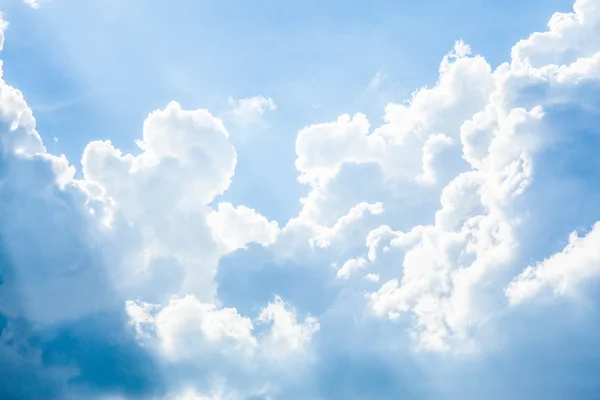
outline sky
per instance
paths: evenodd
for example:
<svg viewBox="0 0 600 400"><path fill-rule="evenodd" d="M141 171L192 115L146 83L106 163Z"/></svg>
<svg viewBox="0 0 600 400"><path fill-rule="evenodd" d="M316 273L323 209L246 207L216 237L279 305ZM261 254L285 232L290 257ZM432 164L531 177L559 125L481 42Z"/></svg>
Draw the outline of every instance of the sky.
<svg viewBox="0 0 600 400"><path fill-rule="evenodd" d="M0 399L117 400L180 400L595 399L599 397L600 241L600 0L495 0L343 2L339 1L145 0L0 0Z"/></svg>

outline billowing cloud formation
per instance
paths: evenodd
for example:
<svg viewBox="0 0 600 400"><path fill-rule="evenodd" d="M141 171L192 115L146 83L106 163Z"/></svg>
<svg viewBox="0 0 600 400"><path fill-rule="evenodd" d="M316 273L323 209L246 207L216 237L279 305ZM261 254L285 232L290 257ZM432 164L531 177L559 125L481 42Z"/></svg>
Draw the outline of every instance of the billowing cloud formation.
<svg viewBox="0 0 600 400"><path fill-rule="evenodd" d="M296 142L298 180L308 188L299 214L281 226L242 204L214 203L235 178L236 153L223 122L206 110L185 110L174 101L146 117L137 154L125 154L109 141L90 142L82 155L83 177L78 179L65 157L49 154L36 131L34 117L20 92L0 81L0 284L0 398L332 399L451 398L521 399L538 398L591 398L597 393L598 343L594 328L600 321L594 284L600 274L600 215L599 110L597 100L600 89L600 1L578 0L572 13L553 15L547 32L534 34L513 46L511 60L494 69L461 41L442 60L436 85L415 91L409 102L387 105L384 124L373 128L364 114L347 115L300 130ZM257 98L235 107L255 110L259 114L275 106L271 99Z"/></svg>

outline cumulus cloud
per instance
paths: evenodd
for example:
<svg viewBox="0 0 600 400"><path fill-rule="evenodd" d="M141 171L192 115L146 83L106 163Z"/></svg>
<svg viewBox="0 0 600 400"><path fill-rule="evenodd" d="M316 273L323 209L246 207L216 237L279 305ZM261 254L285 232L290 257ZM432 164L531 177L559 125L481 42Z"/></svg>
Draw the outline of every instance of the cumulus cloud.
<svg viewBox="0 0 600 400"><path fill-rule="evenodd" d="M208 351L213 347L227 343L225 350L238 350L242 353L252 352L257 344L252 334L253 324L247 317L240 316L235 309L230 308L218 309L212 303L202 303L193 296L189 295L183 298L172 298L166 306L154 305L143 302L128 301L126 306L128 314L140 335L149 335L151 331L160 342L161 351L170 359L192 359L200 356Z"/></svg>
<svg viewBox="0 0 600 400"><path fill-rule="evenodd" d="M265 339L270 352L274 355L280 356L288 352L299 352L306 350L306 346L310 343L312 335L319 330L319 324L316 318L309 316L303 321L299 322L294 310L290 310L289 307L281 298L277 297L274 301L268 304L259 314L258 321L272 324L271 328Z"/></svg>
<svg viewBox="0 0 600 400"><path fill-rule="evenodd" d="M372 126L365 114L346 115L300 129L295 142L298 179L306 188L299 213L281 226L252 208L219 200L234 179L237 155L225 124L207 110L186 110L176 101L147 115L135 153L125 153L109 141L90 142L83 151L81 178L65 157L49 154L37 132L34 117L21 92L0 80L0 397L17 398L128 398L236 399L441 398L545 398L571 390L582 399L596 392L595 377L570 371L573 361L599 367L597 355L586 352L598 344L592 329L599 320L597 307L567 301L574 297L597 298L592 282L599 277L600 189L590 183L600 179L597 94L600 90L600 5L597 0L577 0L572 13L555 13L546 32L536 33L514 45L510 60L494 69L461 40L442 58L436 85L416 90L407 102L388 104L381 126ZM233 116L246 123L277 107L271 98L257 97L231 102ZM561 352L559 344L570 338L573 347ZM9 385L30 376L28 385ZM539 326L554 334L540 336Z"/></svg>
<svg viewBox="0 0 600 400"><path fill-rule="evenodd" d="M554 51L571 55L567 64L534 66L526 49L533 49L540 39L540 34L534 34L527 40L519 42L513 51L513 61L493 71L488 67L475 67L484 61L477 57L470 58L470 49L460 42L442 62L440 69L440 80L434 88L421 90L413 97L418 98L422 93L441 91L468 69L479 70L481 75L471 74L473 87L463 78L460 99L470 99L476 93L483 101L455 126L447 123L448 132L443 136L431 136L421 146L423 172L416 176L416 184L436 183L435 174L450 166L451 155L436 167L432 167L438 149L462 152L462 157L468 164L459 165L440 192L441 208L436 210L434 224L415 227L408 231L374 230L367 240L372 261L377 258L377 249L384 240L403 254L401 278L390 279L369 296L374 312L396 319L408 313L416 319L415 336L418 347L430 349L450 349L454 340L462 343L471 336L472 330L498 308L485 306L499 296L493 292L488 294L479 289L485 281L489 292L492 281L499 292L506 277L504 272L519 268L527 243L519 243L522 232L527 231L528 215L541 187L536 183L536 169L542 167L549 148L568 138L569 132L549 128L558 104L586 108L574 95L583 81L591 85L596 78L594 56L576 42L571 52L549 46L539 50L549 56ZM567 36L579 37L573 29L588 29L594 18L590 2L577 2L574 14L555 16L550 24L551 33L543 37L561 37L561 46L569 46ZM531 289L545 279L533 279L534 271L530 269L507 290L510 297L523 296L527 286ZM403 121L411 120L414 103L404 109ZM431 102L431 113L444 113L434 107L441 95ZM578 266L592 275L589 264L578 262ZM547 270L540 264L535 275L544 275ZM525 91L534 85L548 90ZM453 140L459 141L461 146L452 150ZM379 128L363 138L373 137L379 132ZM544 229L541 221L536 221L539 229ZM412 132L416 133L424 129L420 126ZM357 162L373 162L367 158ZM547 212L554 209L547 204ZM379 163L383 157L374 157Z"/></svg>
<svg viewBox="0 0 600 400"><path fill-rule="evenodd" d="M312 336L319 329L318 319L308 315L304 321L298 321L295 311L279 297L268 303L260 312L256 319L256 323L270 326L260 337L256 338L254 323L247 317L242 316L233 308L217 308L213 303L203 303L193 296L189 295L183 298L173 297L167 305L152 304L141 301L127 301L126 307L131 323L135 326L140 338L157 340L161 350L170 359L193 359L216 349L228 353L234 352L236 357L252 357L257 350L262 350L272 357L281 357L288 353L306 351Z"/></svg>
<svg viewBox="0 0 600 400"><path fill-rule="evenodd" d="M234 207L229 203L219 203L217 210L211 212L207 217L207 221L213 232L213 236L217 239L218 243L223 247L223 252L228 253L243 247L248 243L252 242L267 245L275 242L279 231L279 227L276 221L269 221L263 216L259 214L254 210L243 206Z"/></svg>

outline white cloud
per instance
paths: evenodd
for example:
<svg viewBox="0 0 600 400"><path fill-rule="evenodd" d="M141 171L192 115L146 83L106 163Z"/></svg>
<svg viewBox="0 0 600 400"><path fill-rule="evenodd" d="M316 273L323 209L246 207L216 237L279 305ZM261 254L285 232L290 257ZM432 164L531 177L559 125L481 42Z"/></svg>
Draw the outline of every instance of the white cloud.
<svg viewBox="0 0 600 400"><path fill-rule="evenodd" d="M380 281L380 277L379 274L368 273L364 278L365 279L368 281L375 283L379 282Z"/></svg>
<svg viewBox="0 0 600 400"><path fill-rule="evenodd" d="M51 0L24 0L25 4L26 4L32 8L34 9L38 9L39 8L41 4L49 2Z"/></svg>
<svg viewBox="0 0 600 400"><path fill-rule="evenodd" d="M333 204L327 204L327 197L344 198L328 189L347 164L378 164L386 179L401 183L403 188L418 187L426 183L434 194L468 168L460 159L460 126L475 113L483 110L487 100L494 90L494 78L490 67L481 56L469 57L469 48L459 41L454 51L444 59L440 67L440 79L434 88L417 91L408 105L392 104L386 108L386 124L369 133L370 126L364 115L342 116L336 122L308 127L298 134L296 167L301 173L300 179L312 187L311 192L304 202L303 215L319 222L319 215L330 215ZM430 342L443 347L445 325L442 321L451 310L446 304L426 305L433 302L448 302L437 298L447 296L452 290L452 275L457 266L453 258L456 251L477 236L484 240L489 230L503 224L498 215L492 215L485 221L473 222L473 232L466 228L463 233L446 232L443 227L415 227L413 249L408 248L405 256L403 284L383 297L383 292L373 295L372 300L377 311L394 315L401 310L414 312L417 317L417 327L425 335L435 336ZM481 247L480 252L490 254L496 245L492 243ZM377 258L374 247L370 246L369 259ZM496 186L490 185L490 193L496 193ZM504 246L510 246L510 239L506 237ZM500 162L495 168L504 168ZM322 209L324 203L329 207ZM378 240L371 238L372 243Z"/></svg>
<svg viewBox="0 0 600 400"><path fill-rule="evenodd" d="M254 324L248 317L241 316L235 308L217 308L214 304L201 302L193 296L189 295L181 298L174 297L164 306L137 301L127 301L126 309L130 322L136 329L140 343L155 349L171 362L190 362L195 363L195 359L202 357L207 361L214 359L218 360L211 367L215 372L233 367L245 373L252 373L254 364L265 362L263 358L270 360L275 359L291 362L290 356L300 360L310 360L309 355L312 336L320 329L319 321L310 315L300 320L293 308L278 296L261 310ZM256 325L265 328L260 335L255 333Z"/></svg>
<svg viewBox="0 0 600 400"><path fill-rule="evenodd" d="M166 306L162 307L141 302L127 301L127 313L139 332L147 334L144 329L154 331L160 342L161 349L168 358L176 360L187 359L192 359L208 352L213 348L221 348L225 351L235 351L242 355L252 355L257 343L253 335L253 324L249 318L240 316L235 309L229 308L217 309L214 304L201 302L193 296L189 295L182 298L172 298Z"/></svg>
<svg viewBox="0 0 600 400"><path fill-rule="evenodd" d="M355 272L365 268L367 265L367 260L363 258L354 258L346 261L342 266L337 272L338 278L342 278L347 279Z"/></svg>
<svg viewBox="0 0 600 400"><path fill-rule="evenodd" d="M531 147L519 147L521 141L517 135L521 130L530 135L541 115L536 109L529 113L519 110L511 111L489 146L490 150L480 169L460 174L442 190L442 207L436 214L435 224L408 233L419 239L404 243L398 241L391 243L404 249L402 281L390 280L370 297L376 313L396 318L407 311L416 317L419 346L432 349L446 349L451 338L462 340L466 339L471 326L485 317L491 310L481 307L477 299L479 282L493 274L495 269L505 266L514 256L515 241L514 236L518 221L509 206L527 185L530 178L528 151L536 151Z"/></svg>
<svg viewBox="0 0 600 400"><path fill-rule="evenodd" d="M348 115L340 116L335 122L315 125L303 129L298 135L296 143L296 151L298 155L296 162L296 168L301 172L300 181L314 185L324 184L336 175L343 162L353 162L368 161L377 162L383 148L383 142L377 137L367 136L369 125L365 115L358 114L352 117ZM322 146L326 142L328 146Z"/></svg>
<svg viewBox="0 0 600 400"><path fill-rule="evenodd" d="M427 184L435 184L437 180L436 175L437 171L442 170L443 166L441 165L436 168L435 162L439 159L439 154L443 152L447 148L451 147L453 143L450 138L442 134L430 136L424 144L423 147L422 164L423 172L416 177L417 181Z"/></svg>
<svg viewBox="0 0 600 400"><path fill-rule="evenodd" d="M382 126L372 127L365 114L343 115L333 121L304 127L298 134L296 144L298 180L307 186L300 213L281 227L247 206L221 202L213 209L214 200L229 189L238 157L223 122L206 110L185 110L175 101L146 117L137 154L125 154L108 140L89 143L82 156L83 178L79 180L65 158L48 154L36 129L33 115L20 92L0 80L1 160L0 256L10 261L10 274L1 269L0 317L22 318L36 327L68 323L103 312L125 309L140 344L157 359L170 379L170 397L207 399L246 398L251 394L286 399L286 388L305 398L321 398L327 368L348 371L356 354L375 358L374 373L386 369L387 356L404 361L419 355L401 353L405 338L387 319L406 326L417 350L472 350L489 330L547 289L559 294L579 294L586 283L600 275L599 224L583 237L573 234L566 248L541 236L552 230L553 240L583 220L592 225L599 217L562 212L574 203L563 199L572 188L578 207L597 204L593 185L582 185L563 160L581 162L585 151L564 143L584 142L579 124L588 117L595 135L598 117L595 91L600 80L599 1L578 0L573 14L555 14L546 33L535 34L514 46L511 61L494 69L460 40L442 60L436 85L415 91L408 103L387 105ZM246 123L277 107L271 98L257 97L231 102L233 115ZM248 257L231 278L238 286L218 282L224 257ZM563 109L578 111L564 122ZM200 378L206 370L218 385ZM248 242L263 245L259 252ZM342 265L336 272L327 266Z"/></svg>
<svg viewBox="0 0 600 400"><path fill-rule="evenodd" d="M339 240L344 231L348 229L354 224L358 223L368 215L373 215L375 216L383 214L383 204L381 203L370 204L362 202L351 208L348 213L337 220L333 226L329 227L317 226L314 234L314 238L310 241L320 247L326 247L330 246L333 240L337 239Z"/></svg>
<svg viewBox="0 0 600 400"><path fill-rule="evenodd" d="M228 134L221 121L204 110L186 111L173 101L165 109L152 112L144 122L143 139L137 143L142 151L139 155L124 154L109 142L92 142L85 149L82 160L85 182L102 188L99 196L113 202L112 212L119 224L134 226L135 230L127 233L119 229L114 231L115 235L135 235L135 244L119 250L122 269L117 278L122 286L140 287L141 292L135 294L146 296L150 293L168 298L172 294L195 294L208 301L214 298L213 275L218 262L219 252L207 219L212 210L207 204L229 187L236 163L236 152L228 140ZM147 277L168 272L152 271L160 263L164 264L169 258L172 267L160 267L182 272L180 281L173 281L174 286L147 288ZM235 244L241 246L245 245L238 240ZM177 279L171 272L169 279ZM117 237L115 247L120 243Z"/></svg>
<svg viewBox="0 0 600 400"><path fill-rule="evenodd" d="M568 65L574 62L579 58L588 58L594 56L598 50L597 28L600 18L600 10L596 0L575 0L574 11L570 13L554 13L548 24L548 31L535 33L515 45L512 50L512 61L518 66L524 66L528 65L534 68L541 68L549 66Z"/></svg>
<svg viewBox="0 0 600 400"><path fill-rule="evenodd" d="M95 239L99 233L97 222L98 215L89 214L88 209L97 205L92 201L85 203L86 191L73 180L75 172L64 156L54 156L47 152L37 131L35 119L21 92L0 80L0 161L3 175L0 184L2 196L0 211L0 240L7 249L1 256L11 261L3 267L5 289L0 294L1 301L0 312L15 317L23 317L38 323L51 323L73 319L114 306L115 302L103 288L105 279L101 261L95 259L100 253ZM0 50L4 43L4 31L8 25L0 15ZM100 284L99 290L87 291L87 285Z"/></svg>
<svg viewBox="0 0 600 400"><path fill-rule="evenodd" d="M254 242L259 244L268 245L274 243L279 232L279 225L274 221L269 222L265 217L259 214L255 210L242 206L234 207L229 203L219 203L217 211L212 211L207 217L207 221L217 241L223 249L223 253L228 253L243 247L248 243Z"/></svg>
<svg viewBox="0 0 600 400"><path fill-rule="evenodd" d="M569 238L569 244L560 252L555 254L534 266L530 266L511 282L506 290L506 294L512 304L519 304L533 298L546 288L551 289L558 295L563 295L576 292L581 284L600 275L600 223L597 223L588 234L583 237L578 236L574 231Z"/></svg>
<svg viewBox="0 0 600 400"><path fill-rule="evenodd" d="M412 314L417 347L444 350L468 340L475 328L497 309L491 305L502 291L503 271L518 268L520 238L527 220L531 199L539 194L530 188L536 177L535 167L548 147L565 137L566 132L541 129L552 116L547 114L555 104L577 103L577 84L597 79L596 52L600 49L590 33L597 25L597 9L593 1L578 1L575 14L555 15L550 24L550 34L534 34L514 47L512 62L493 71L482 57L471 56L471 49L461 41L441 62L439 81L435 87L417 91L408 105L391 104L386 108L386 124L372 130L364 115L342 116L335 122L307 127L298 134L296 165L300 173L300 180L312 188L304 202L301 216L321 224L322 216L333 214L347 195L331 189L338 176L351 164L377 165L386 179L401 190L415 190L420 185L432 186L425 196L440 196L441 209L429 211L435 214L435 223L415 226L407 230L373 229L367 238L368 260L378 262L379 249L386 240L390 244L383 249L396 248L402 267L398 278L391 279L369 297L375 313L396 318ZM400 222L413 212L405 206L402 216L386 215L386 223ZM548 87L547 91L525 92L533 85ZM495 292L487 293L481 286L494 282ZM387 196L395 192L388 183ZM379 266L391 272L393 265ZM544 64L557 60L567 64Z"/></svg>
<svg viewBox="0 0 600 400"><path fill-rule="evenodd" d="M311 316L307 316L304 320L299 322L296 313L281 298L277 297L274 301L268 304L260 313L258 320L262 323L270 323L271 327L265 339L265 344L270 355L278 357L289 355L289 353L294 353L306 351L307 346L309 345L312 337L320 328L318 320Z"/></svg>
<svg viewBox="0 0 600 400"><path fill-rule="evenodd" d="M255 96L254 97L244 98L235 100L231 98L229 98L230 113L237 123L246 125L255 123L259 121L267 111L276 111L277 106L271 97Z"/></svg>

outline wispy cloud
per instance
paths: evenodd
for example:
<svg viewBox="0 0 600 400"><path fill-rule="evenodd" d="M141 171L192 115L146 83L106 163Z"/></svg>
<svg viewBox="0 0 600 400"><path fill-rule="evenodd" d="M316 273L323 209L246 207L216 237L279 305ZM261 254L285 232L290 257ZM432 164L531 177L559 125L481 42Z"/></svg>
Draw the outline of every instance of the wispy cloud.
<svg viewBox="0 0 600 400"><path fill-rule="evenodd" d="M230 108L229 113L238 124L252 124L260 121L266 112L276 110L277 106L271 97L255 96L253 97L238 99L229 98L228 103Z"/></svg>
<svg viewBox="0 0 600 400"><path fill-rule="evenodd" d="M24 2L32 8L34 9L38 9L41 5L41 4L49 2L51 0L23 0Z"/></svg>

